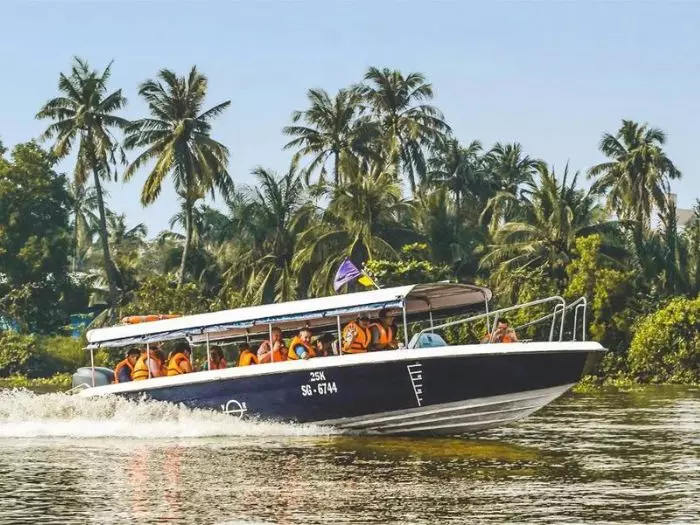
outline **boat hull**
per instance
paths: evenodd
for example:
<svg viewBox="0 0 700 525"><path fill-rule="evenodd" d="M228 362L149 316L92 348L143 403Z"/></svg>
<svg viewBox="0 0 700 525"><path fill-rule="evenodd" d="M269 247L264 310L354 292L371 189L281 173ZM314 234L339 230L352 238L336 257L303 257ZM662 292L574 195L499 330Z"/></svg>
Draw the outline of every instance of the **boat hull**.
<svg viewBox="0 0 700 525"><path fill-rule="evenodd" d="M241 417L326 425L361 433L420 434L455 434L476 431L503 425L527 416L550 402L570 388L605 350L595 343L526 343L507 345L481 345L381 352L369 354L332 357L198 373L169 378L158 378L142 382L87 389L83 395L116 394L131 397L147 397L197 408L213 409Z"/></svg>

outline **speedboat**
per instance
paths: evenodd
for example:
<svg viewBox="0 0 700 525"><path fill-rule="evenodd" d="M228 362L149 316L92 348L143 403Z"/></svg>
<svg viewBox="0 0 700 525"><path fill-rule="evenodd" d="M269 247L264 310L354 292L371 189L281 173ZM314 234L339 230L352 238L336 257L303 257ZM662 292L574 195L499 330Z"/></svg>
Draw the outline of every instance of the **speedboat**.
<svg viewBox="0 0 700 525"><path fill-rule="evenodd" d="M329 356L199 372L110 385L94 366L87 368L86 385L76 395L89 397L111 395L150 399L225 412L237 417L321 425L361 433L446 435L466 433L508 424L526 417L562 395L593 367L605 350L599 343L586 341L586 302L584 298L569 304L561 297L555 296L490 312L491 290L479 286L442 282L412 285L178 317L170 319L90 330L87 334L89 352L105 347L145 346L185 338L196 350L209 352L211 346L246 341L253 343L266 339L274 327L279 327L287 337L296 333L302 325L311 328L315 335L332 334L341 340L341 326L363 314L374 316L382 309L392 309L399 315L400 349ZM529 326L545 325L537 331L542 339L507 343L463 341L448 345L444 331L467 334L461 328L477 322L488 334L506 313L530 308L542 316L515 329L524 333Z"/></svg>

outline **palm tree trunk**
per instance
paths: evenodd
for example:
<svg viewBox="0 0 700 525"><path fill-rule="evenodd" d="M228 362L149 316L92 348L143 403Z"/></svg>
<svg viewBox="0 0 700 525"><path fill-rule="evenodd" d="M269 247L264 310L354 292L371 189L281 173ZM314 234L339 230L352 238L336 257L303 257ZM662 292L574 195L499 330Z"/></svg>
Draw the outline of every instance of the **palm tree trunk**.
<svg viewBox="0 0 700 525"><path fill-rule="evenodd" d="M186 266L191 242L193 222L192 217L192 205L188 200L185 205L185 230L186 228L185 244L183 250L179 274L178 286L184 285L185 280Z"/></svg>
<svg viewBox="0 0 700 525"><path fill-rule="evenodd" d="M335 151L334 154L334 181L336 186L338 186L340 182L339 179L339 152Z"/></svg>
<svg viewBox="0 0 700 525"><path fill-rule="evenodd" d="M112 308L117 307L118 298L116 282L116 270L110 254L106 221L106 216L104 203L99 174L96 159L93 158L93 164L92 162L95 189L99 214L99 228L104 260L105 270L107 277L109 289L109 303Z"/></svg>
<svg viewBox="0 0 700 525"><path fill-rule="evenodd" d="M74 274L77 270L77 265L79 248L78 245L79 240L78 229L78 210L74 209L75 218L74 223L73 241L74 249L74 256L72 264L72 271Z"/></svg>

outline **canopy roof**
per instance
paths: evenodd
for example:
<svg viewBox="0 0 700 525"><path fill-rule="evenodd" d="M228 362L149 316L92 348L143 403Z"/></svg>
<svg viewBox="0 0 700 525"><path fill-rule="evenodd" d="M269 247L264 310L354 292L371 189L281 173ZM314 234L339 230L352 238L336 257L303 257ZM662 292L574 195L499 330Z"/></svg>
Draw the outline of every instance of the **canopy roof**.
<svg viewBox="0 0 700 525"><path fill-rule="evenodd" d="M208 338L213 340L266 332L271 323L285 330L297 327L302 323L313 327L334 326L339 315L342 322L362 312L375 313L382 308L401 308L405 301L407 315L431 311L455 310L491 299L491 293L489 289L472 285L449 283L436 283L403 286L274 304L263 305L188 316L139 324L119 326L91 330L86 334L90 347L114 347L163 341L188 337L198 340Z"/></svg>

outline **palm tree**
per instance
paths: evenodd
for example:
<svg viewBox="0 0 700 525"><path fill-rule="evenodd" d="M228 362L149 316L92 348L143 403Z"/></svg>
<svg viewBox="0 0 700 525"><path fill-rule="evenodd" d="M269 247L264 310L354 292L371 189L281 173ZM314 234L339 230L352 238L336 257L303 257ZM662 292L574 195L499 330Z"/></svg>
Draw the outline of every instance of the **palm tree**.
<svg viewBox="0 0 700 525"><path fill-rule="evenodd" d="M481 196L490 194L488 182L485 178L481 159L479 155L482 149L480 142L476 141L471 142L467 147L463 147L457 140L451 139L436 149L434 156L428 159L428 165L427 182L432 186L437 187L444 186L454 194L457 213L460 216L465 198L469 195L471 208L479 209L479 202L486 202Z"/></svg>
<svg viewBox="0 0 700 525"><path fill-rule="evenodd" d="M603 195L607 193L608 204L621 218L635 220L639 234L648 228L653 208L657 207L662 211L666 209L667 196L670 191L669 180L678 178L682 175L663 150L666 139L665 133L657 128L623 119L622 126L614 136L607 133L603 135L599 147L601 151L609 160L593 167L588 172L589 178L596 178L592 188Z"/></svg>
<svg viewBox="0 0 700 525"><path fill-rule="evenodd" d="M255 186L248 188L238 203L239 208L232 219L241 236L232 242L245 245L245 250L236 252L237 260L227 273L227 286L231 287L238 283L242 285L247 303L260 304L275 301L288 301L298 298L299 284L297 273L293 268L298 236L306 225L305 219L300 212L306 204L302 175L296 171L293 164L282 176L258 166L252 173L256 178Z"/></svg>
<svg viewBox="0 0 700 525"><path fill-rule="evenodd" d="M538 169L539 179L527 183L520 198L504 192L495 198L511 200L517 207L516 219L500 225L493 234L493 244L481 263L482 267L494 269L493 279L501 285L507 282L510 274L543 271L548 278L563 281L566 275L565 267L571 260L577 237L598 233L604 236L600 254L616 262L626 254L611 238L617 233L617 221L605 220L603 211L597 203L595 194L577 189L578 172L569 180L568 165L560 182L553 170L541 164Z"/></svg>
<svg viewBox="0 0 700 525"><path fill-rule="evenodd" d="M324 195L330 202L325 210L317 209L313 217L309 219L309 227L300 235L294 268L298 271L311 274L310 291L317 293L324 293L330 290L335 270L346 256L359 266L369 259L395 259L399 248L420 238L408 223L412 206L404 200L394 172L381 168L353 172L348 168L348 181L339 185L326 185Z"/></svg>
<svg viewBox="0 0 700 525"><path fill-rule="evenodd" d="M73 234L74 256L71 270L75 273L78 269L78 264L82 254L91 246L94 234L99 231L99 218L94 211L98 209L97 196L97 192L93 186L85 185L78 185L74 181L69 184L69 193L71 197L73 213ZM106 193L103 189L103 194Z"/></svg>
<svg viewBox="0 0 700 525"><path fill-rule="evenodd" d="M404 77L398 70L380 69L371 66L365 76L366 84L361 90L364 97L385 136L385 149L389 159L396 169L402 168L407 174L413 192L416 187L416 175L422 179L427 171L424 153L425 148L431 148L444 139L451 131L439 109L425 103L433 98L432 85L426 82L424 75L417 73L411 73Z"/></svg>
<svg viewBox="0 0 700 525"><path fill-rule="evenodd" d="M491 194L481 218L483 223L491 222L491 230L498 225L515 219L514 213L517 208L517 199L509 198L518 196L527 185L531 186L534 178L544 165L542 161L524 154L522 147L519 143L506 144L496 143L483 158L486 181Z"/></svg>
<svg viewBox="0 0 700 525"><path fill-rule="evenodd" d="M125 157L112 133L114 129L126 129L128 121L113 114L125 106L127 102L120 89L107 95L107 88L111 73L111 62L101 74L90 68L87 62L76 57L69 75L60 73L58 87L62 95L47 102L35 116L40 119L51 119L55 121L46 130L41 137L45 140L56 137L52 152L60 159L69 155L77 140L78 144L77 160L74 170L74 184L83 187L91 171L99 215L99 230L102 247L105 271L108 283L110 304L114 306L117 300L116 271L110 254L107 230L105 208L101 180L116 177L112 169L117 160L126 164Z"/></svg>
<svg viewBox="0 0 700 525"><path fill-rule="evenodd" d="M139 168L150 161L155 161L143 187L141 199L144 206L153 203L159 195L165 178L171 176L177 192L184 203L185 213L185 240L179 272L179 285L184 284L189 252L192 242L194 205L209 192L214 196L216 188L225 195L233 190L233 184L227 169L229 153L225 146L211 138L211 121L222 113L231 104L228 100L202 112L202 107L207 91L208 79L193 66L187 77L179 77L170 70L164 69L159 72L156 80L148 80L141 84L139 93L148 103L152 117L138 120L127 128L125 142L127 148L146 147L144 151L133 161L124 174L124 179L129 180Z"/></svg>
<svg viewBox="0 0 700 525"><path fill-rule="evenodd" d="M310 89L307 94L310 104L309 109L302 111L295 111L292 115L293 126L288 126L283 129L284 133L295 138L285 145L284 149L298 149L294 156L294 162L305 156L313 157L306 169L307 183L311 173L320 168L319 182L324 182L327 171L326 165L330 158L333 164L333 181L338 185L341 176L339 169L342 159L348 160L363 156L371 155L370 143L379 136L376 124L360 116L362 110L360 93L356 88L340 89L333 99L324 89ZM301 121L306 125L298 125Z"/></svg>

